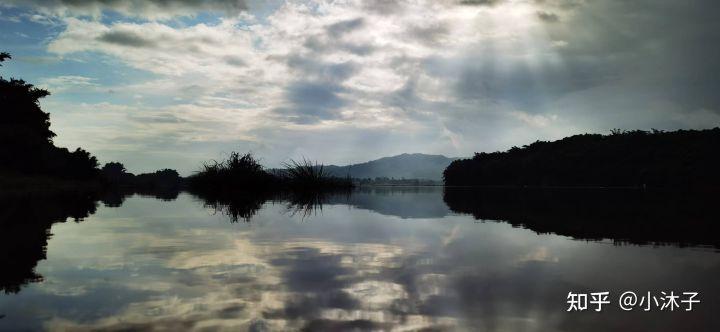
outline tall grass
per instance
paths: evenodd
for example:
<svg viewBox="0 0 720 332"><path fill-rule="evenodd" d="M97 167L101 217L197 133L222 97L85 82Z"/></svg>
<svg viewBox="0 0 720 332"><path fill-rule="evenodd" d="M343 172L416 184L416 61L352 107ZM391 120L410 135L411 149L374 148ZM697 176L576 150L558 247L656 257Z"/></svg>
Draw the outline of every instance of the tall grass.
<svg viewBox="0 0 720 332"><path fill-rule="evenodd" d="M202 168L200 171L189 178L191 190L214 193L232 192L238 190L251 192L256 191L266 191L270 190L277 185L277 178L263 169L262 164L249 153L242 155L236 152L232 152L226 160L219 162L215 160L203 164Z"/></svg>
<svg viewBox="0 0 720 332"><path fill-rule="evenodd" d="M283 165L285 169L283 173L284 177L284 181L292 190L308 190L313 191L317 190L340 189L348 189L353 187L353 183L349 177L343 178L326 174L323 164L314 163L304 158L301 161L291 160Z"/></svg>
<svg viewBox="0 0 720 332"><path fill-rule="evenodd" d="M348 178L335 177L326 172L324 166L305 159L298 161L292 160L284 165L283 170L265 170L257 159L250 154L241 154L234 152L224 161L213 161L203 164L202 169L188 179L189 190L205 201L206 206L226 215L235 223L241 220L248 221L258 211L267 200L282 199L289 203L288 208L294 214L301 213L304 219L319 210L326 195L338 192L349 192L354 183Z"/></svg>
<svg viewBox="0 0 720 332"><path fill-rule="evenodd" d="M264 169L257 159L250 153L242 155L234 151L225 161L214 160L203 165L201 170L189 178L189 182L191 190L211 195L236 192L277 192L285 190L298 191L319 191L346 190L353 187L353 183L350 178L344 178L333 176L327 173L323 165L304 159L300 161L291 160L283 165L284 169L274 172L270 172Z"/></svg>

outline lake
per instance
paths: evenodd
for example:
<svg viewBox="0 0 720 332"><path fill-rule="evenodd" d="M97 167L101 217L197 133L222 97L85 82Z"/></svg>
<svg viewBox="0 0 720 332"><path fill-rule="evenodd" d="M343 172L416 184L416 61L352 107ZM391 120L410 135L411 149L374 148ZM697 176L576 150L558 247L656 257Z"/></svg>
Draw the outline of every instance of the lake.
<svg viewBox="0 0 720 332"><path fill-rule="evenodd" d="M431 188L375 188L318 198L309 203L277 198L233 206L212 204L186 193L156 197L138 195L94 197L80 196L4 198L0 206L3 274L0 298L0 330L75 330L330 331L679 331L720 331L720 260L716 203L706 195L571 191L548 193L458 190ZM570 310L569 294L587 294L587 310ZM636 293L638 305L626 311L618 305L622 292ZM591 293L607 292L607 303L593 304ZM676 307L661 305L671 291L678 295ZM647 312L638 303L646 296L651 307ZM697 293L691 311L687 311L690 293Z"/></svg>

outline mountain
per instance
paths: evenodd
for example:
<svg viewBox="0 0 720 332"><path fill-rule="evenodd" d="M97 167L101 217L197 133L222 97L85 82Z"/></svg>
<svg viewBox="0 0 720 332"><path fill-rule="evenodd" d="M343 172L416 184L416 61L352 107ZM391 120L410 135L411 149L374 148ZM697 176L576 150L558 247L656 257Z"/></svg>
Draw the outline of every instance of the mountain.
<svg viewBox="0 0 720 332"><path fill-rule="evenodd" d="M421 179L441 181L444 169L453 161L458 158L450 158L440 155L431 155L417 153L413 154L403 154L395 156L382 158L375 160L362 163L345 166L337 166L333 165L325 166L325 170L330 174L343 177L348 175L354 178L372 178L383 177L399 179L403 178L408 179Z"/></svg>

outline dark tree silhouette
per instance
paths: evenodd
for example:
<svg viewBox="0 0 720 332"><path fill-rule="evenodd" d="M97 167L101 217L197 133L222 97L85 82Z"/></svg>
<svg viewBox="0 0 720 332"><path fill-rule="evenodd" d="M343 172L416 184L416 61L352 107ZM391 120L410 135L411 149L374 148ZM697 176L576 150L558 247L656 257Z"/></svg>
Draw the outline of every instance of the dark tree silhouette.
<svg viewBox="0 0 720 332"><path fill-rule="evenodd" d="M248 221L261 207L264 202L268 200L281 198L288 201L290 207L297 212L301 212L306 215L320 205L320 200L328 194L335 193L345 193L352 189L354 185L349 178L339 178L326 173L322 165L312 163L306 160L300 162L290 161L283 170L265 170L256 158L250 153L244 154L232 152L227 160L206 163L201 170L187 179L190 192L203 199L207 205L229 216L234 223L240 220Z"/></svg>
<svg viewBox="0 0 720 332"><path fill-rule="evenodd" d="M2 66L2 62L3 62L8 59L11 59L11 57L9 53L5 52L0 52L0 66Z"/></svg>
<svg viewBox="0 0 720 332"><path fill-rule="evenodd" d="M46 90L37 88L23 80L12 78L8 80L0 76L0 172L29 175L41 175L79 179L88 179L95 178L98 174L96 158L86 151L79 148L72 152L66 149L54 146L53 141L55 134L50 129L50 115L41 109L39 100L51 94ZM6 53L0 53L0 62L12 58Z"/></svg>
<svg viewBox="0 0 720 332"><path fill-rule="evenodd" d="M283 190L304 191L323 191L341 189L349 189L353 187L352 181L348 178L335 177L326 173L322 165L314 164L307 160L300 162L292 161L285 165L285 169L266 171L255 157L251 153L243 154L232 152L228 159L220 162L214 161L204 164L202 170L188 178L190 187L193 192L200 194L227 194L231 195L239 192L248 193L267 193L272 192L276 193Z"/></svg>
<svg viewBox="0 0 720 332"><path fill-rule="evenodd" d="M184 181L176 170L170 169L163 169L153 172L155 173L144 173L133 177L133 185L136 190L141 193L146 192L154 193L156 196L160 197L163 192L167 194L165 198L174 199L177 195L177 191L184 185Z"/></svg>
<svg viewBox="0 0 720 332"><path fill-rule="evenodd" d="M102 169L101 169L103 173L108 174L121 174L126 173L126 169L124 165L122 163L118 162L109 162L104 165Z"/></svg>
<svg viewBox="0 0 720 332"><path fill-rule="evenodd" d="M458 186L589 186L678 187L720 187L720 155L716 152L720 142L720 127L709 130L681 130L672 132L654 131L636 131L622 132L614 129L611 135L588 134L572 136L553 142L538 141L520 148L514 147L504 152L476 153L474 158L454 161L444 171L445 185Z"/></svg>
<svg viewBox="0 0 720 332"><path fill-rule="evenodd" d="M122 163L118 162L109 162L104 165L101 169L101 173L105 180L111 184L116 185L130 180L133 176L132 174L128 173L125 167Z"/></svg>
<svg viewBox="0 0 720 332"><path fill-rule="evenodd" d="M50 123L49 114L41 110L39 103L39 99L51 95L47 90L39 89L21 80L13 79L7 80L0 78L0 84L1 91L0 98L4 111L2 123L4 129L12 130L19 133L21 131L25 132L27 136L45 142L52 143L52 138L56 136L50 129Z"/></svg>

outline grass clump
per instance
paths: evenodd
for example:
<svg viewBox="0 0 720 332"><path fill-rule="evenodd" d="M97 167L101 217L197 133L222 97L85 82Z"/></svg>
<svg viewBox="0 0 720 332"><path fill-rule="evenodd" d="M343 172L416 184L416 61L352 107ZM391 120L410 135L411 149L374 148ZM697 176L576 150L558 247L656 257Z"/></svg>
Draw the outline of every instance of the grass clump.
<svg viewBox="0 0 720 332"><path fill-rule="evenodd" d="M221 161L214 160L203 165L201 170L189 178L190 190L211 195L219 195L236 192L253 193L263 193L287 191L304 191L308 192L319 191L342 190L353 188L353 183L350 178L344 178L333 176L327 173L323 165L317 163L313 163L306 159L299 161L292 160L284 165L284 169L271 172L263 168L258 159L249 153L243 154L232 152L227 160Z"/></svg>
<svg viewBox="0 0 720 332"><path fill-rule="evenodd" d="M277 178L265 170L256 158L252 154L248 153L242 155L236 152L232 152L226 161L213 161L204 163L201 170L189 178L190 188L195 191L218 194L236 191L240 190L248 192L265 192L277 186Z"/></svg>
<svg viewBox="0 0 720 332"><path fill-rule="evenodd" d="M288 163L283 164L285 168L282 173L285 184L294 190L309 191L313 191L333 189L348 189L353 187L353 183L349 177L343 178L328 174L322 164L313 163L306 159L299 161L292 160Z"/></svg>
<svg viewBox="0 0 720 332"><path fill-rule="evenodd" d="M327 173L323 165L304 159L300 161L290 160L281 170L266 170L252 154L240 154L233 151L226 160L206 162L200 171L188 178L188 187L192 193L204 200L207 206L230 217L232 222L247 221L259 210L266 201L279 199L289 203L288 208L294 214L301 213L304 218L319 210L326 195L336 193L349 192L354 186L350 178L337 177Z"/></svg>

